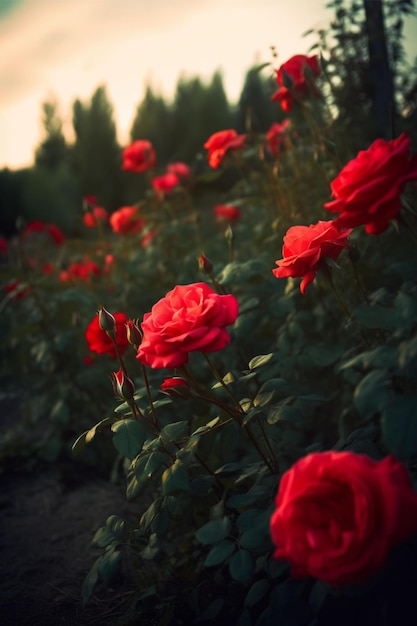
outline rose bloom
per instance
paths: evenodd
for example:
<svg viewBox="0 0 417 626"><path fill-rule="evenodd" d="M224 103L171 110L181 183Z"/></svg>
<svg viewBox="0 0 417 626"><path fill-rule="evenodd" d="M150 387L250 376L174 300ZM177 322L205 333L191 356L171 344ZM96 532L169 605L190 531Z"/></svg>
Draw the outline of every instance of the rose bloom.
<svg viewBox="0 0 417 626"><path fill-rule="evenodd" d="M185 182L191 178L192 174L190 167L186 164L182 162L177 162L167 165L167 172L170 173L175 174L181 182Z"/></svg>
<svg viewBox="0 0 417 626"><path fill-rule="evenodd" d="M47 233L52 240L56 245L61 245L65 242L65 237L59 227L53 224L47 224L38 220L28 223L22 232L23 236L31 235L29 234L34 233Z"/></svg>
<svg viewBox="0 0 417 626"><path fill-rule="evenodd" d="M165 193L171 193L173 190L180 182L178 177L176 174L167 172L166 174L156 177L152 178L151 182L152 188L156 191L158 195Z"/></svg>
<svg viewBox="0 0 417 626"><path fill-rule="evenodd" d="M94 276L99 277L102 273L101 268L93 261L87 259L81 262L74 262L70 264L66 270L62 270L59 277L61 282L67 282L73 280L82 280L87 281Z"/></svg>
<svg viewBox="0 0 417 626"><path fill-rule="evenodd" d="M297 462L282 477L276 500L276 508L270 520L270 529L273 542L276 547L274 558L289 560L294 577L312 576L335 586L364 582L384 564L392 547L404 542L417 532L417 494L413 491L411 479L405 467L391 455L377 462L362 454L330 451L310 454Z"/></svg>
<svg viewBox="0 0 417 626"><path fill-rule="evenodd" d="M282 150L285 138L285 134L290 124L290 119L286 119L281 123L273 123L266 134L265 138L271 152L274 157L278 157Z"/></svg>
<svg viewBox="0 0 417 626"><path fill-rule="evenodd" d="M343 249L348 247L348 237L351 233L352 229L341 231L335 226L333 221L320 221L309 226L294 226L289 229L283 239L284 243L282 250L283 259L276 261L278 268L271 270L276 278L297 277L302 277L303 279L300 285L300 290L303 295L307 287L314 279L323 259L328 258L336 260Z"/></svg>
<svg viewBox="0 0 417 626"><path fill-rule="evenodd" d="M111 339L106 332L107 331L102 330L99 324L99 318L98 313L89 324L85 333L85 338L91 352L94 352L100 354L107 354L113 358L117 358L117 354L115 348ZM113 313L116 323L116 327L115 331L116 335L116 341L120 351L120 353L124 353L129 343L127 337L126 324L128 320L127 316L121 312Z"/></svg>
<svg viewBox="0 0 417 626"><path fill-rule="evenodd" d="M316 88L307 81L304 72L304 68L308 68L315 77L320 74L320 69L317 56L308 57L304 55L295 55L279 67L276 73L276 81L279 87L278 91L274 93L271 100L280 102L282 110L290 112L292 108L293 99L305 99L311 91L317 96L321 95L318 89ZM292 86L290 89L285 86L286 79L284 73L290 76L290 80L292 80Z"/></svg>
<svg viewBox="0 0 417 626"><path fill-rule="evenodd" d="M123 159L122 170L138 173L144 172L155 167L156 163L156 154L151 142L147 140L137 140L128 146L123 150L122 159Z"/></svg>
<svg viewBox="0 0 417 626"><path fill-rule="evenodd" d="M409 158L411 142L409 135L404 132L396 139L388 141L379 138L366 150L359 152L356 158L350 161L341 171L331 184L332 196L336 199L324 205L328 211L341 214L335 220L335 224L339 227L354 227L365 224L365 231L369 234L378 234L384 231L392 219L396 218L401 209L401 200L400 196L407 182L417 179L417 154Z"/></svg>
<svg viewBox="0 0 417 626"><path fill-rule="evenodd" d="M123 207L116 211L111 215L109 220L111 228L115 233L124 235L125 234L141 233L146 223L144 216L139 215L139 209L136 207L128 207Z"/></svg>
<svg viewBox="0 0 417 626"><path fill-rule="evenodd" d="M108 220L108 212L103 208L98 206L94 206L91 210L84 213L83 220L84 225L88 228L96 228L100 222L105 224Z"/></svg>
<svg viewBox="0 0 417 626"><path fill-rule="evenodd" d="M136 357L145 365L149 365L153 368L163 368L174 369L188 362L188 354L193 351L210 352L221 350L229 344L231 338L225 327L235 322L238 312L238 303L234 295L219 295L203 282L186 285L179 285L169 292L153 306L151 312L145 314L142 323L143 338Z"/></svg>
<svg viewBox="0 0 417 626"><path fill-rule="evenodd" d="M215 205L214 209L214 213L217 220L236 221L240 219L241 213L239 208L231 205Z"/></svg>
<svg viewBox="0 0 417 626"><path fill-rule="evenodd" d="M243 148L246 140L246 135L240 135L232 129L220 131L215 133L209 137L204 146L208 151L208 160L210 167L217 169L220 165L225 155L228 151L239 150Z"/></svg>

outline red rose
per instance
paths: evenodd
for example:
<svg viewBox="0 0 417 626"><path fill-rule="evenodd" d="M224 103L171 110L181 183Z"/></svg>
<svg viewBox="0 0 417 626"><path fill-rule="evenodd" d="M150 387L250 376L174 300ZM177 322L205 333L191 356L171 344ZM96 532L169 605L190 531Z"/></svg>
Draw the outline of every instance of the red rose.
<svg viewBox="0 0 417 626"><path fill-rule="evenodd" d="M117 355L115 348L111 339L106 332L107 331L102 330L99 324L99 317L97 314L86 328L85 336L88 346L91 352L95 352L99 354L107 354L115 359ZM116 341L121 354L124 352L129 344L127 337L126 326L128 319L124 312L113 313L116 323Z"/></svg>
<svg viewBox="0 0 417 626"><path fill-rule="evenodd" d="M320 221L307 227L308 226L294 226L289 229L284 237L284 243L282 251L284 259L275 262L278 268L271 271L277 278L296 277L303 277L299 290L304 294L307 287L314 279L323 259L328 258L336 260L342 250L348 246L348 237L352 231L348 230L340 231L332 221Z"/></svg>
<svg viewBox="0 0 417 626"><path fill-rule="evenodd" d="M330 451L310 454L300 460L283 475L276 499L276 509L270 520L271 537L276 547L274 558L290 560L293 575L297 577L311 576L336 586L365 582L376 571L383 566L391 548L409 539L417 530L417 495L413 490L410 477L405 467L391 455L378 462L362 454Z"/></svg>
<svg viewBox="0 0 417 626"><path fill-rule="evenodd" d="M278 157L282 149L286 132L290 124L290 119L286 119L281 123L273 123L270 128L266 134L265 138L267 142L273 156Z"/></svg>
<svg viewBox="0 0 417 626"><path fill-rule="evenodd" d="M109 221L113 231L118 234L129 234L140 233L143 229L145 225L145 218L139 215L139 209L136 207L123 207L111 214Z"/></svg>
<svg viewBox="0 0 417 626"><path fill-rule="evenodd" d="M56 225L52 224L47 224L39 220L35 220L27 224L22 233L24 237L32 233L47 233L56 245L61 245L65 242L65 237L61 230Z"/></svg>
<svg viewBox="0 0 417 626"><path fill-rule="evenodd" d="M186 164L182 162L177 162L167 165L167 172L170 173L175 174L181 182L183 182L191 178L192 175L190 167Z"/></svg>
<svg viewBox="0 0 417 626"><path fill-rule="evenodd" d="M169 173L164 174L164 175L152 178L151 183L154 190L159 194L166 193L170 193L180 182L178 177L176 174L167 172Z"/></svg>
<svg viewBox="0 0 417 626"><path fill-rule="evenodd" d="M156 163L156 154L151 142L147 140L137 140L125 148L122 155L123 160L122 169L126 171L130 171L138 173L144 172L155 167Z"/></svg>
<svg viewBox="0 0 417 626"><path fill-rule="evenodd" d="M163 298L153 306L151 312L144 315L142 324L143 338L136 357L144 364L156 368L164 368L173 369L182 365L188 361L188 353L193 351L212 352L223 349L230 341L230 337L225 327L235 322L238 312L238 303L234 295L219 295L203 282L186 285L178 285Z"/></svg>
<svg viewBox="0 0 417 626"><path fill-rule="evenodd" d="M189 386L189 384L183 377L174 377L166 378L160 386L161 390L165 393L173 397L188 398L191 392Z"/></svg>
<svg viewBox="0 0 417 626"><path fill-rule="evenodd" d="M99 222L104 223L108 221L108 212L103 208L98 206L94 206L91 210L85 213L83 217L83 222L86 227L91 228L96 228Z"/></svg>
<svg viewBox="0 0 417 626"><path fill-rule="evenodd" d="M219 167L225 154L230 150L238 150L243 148L246 140L246 135L240 135L233 129L225 130L212 134L203 146L208 150L208 161L210 166L215 169Z"/></svg>
<svg viewBox="0 0 417 626"><path fill-rule="evenodd" d="M231 205L216 205L214 208L214 212L216 219L220 220L235 221L239 220L241 215L239 208Z"/></svg>
<svg viewBox="0 0 417 626"><path fill-rule="evenodd" d="M354 227L365 224L365 229L368 234L379 234L387 228L390 221L398 215L401 209L401 202L400 195L408 181L417 179L417 155L409 157L411 141L407 133L402 133L398 138L390 141L378 139L366 150L360 151L355 159L351 160L331 183L332 195L336 199L324 205L329 212L341 213L334 222L339 228Z"/></svg>
<svg viewBox="0 0 417 626"><path fill-rule="evenodd" d="M99 276L103 273L101 269L95 262L88 259L83 260L85 261L79 262L74 262L70 264L66 270L61 271L60 276L60 282L66 282L70 280L81 280L88 281L91 277L95 276Z"/></svg>
<svg viewBox="0 0 417 626"><path fill-rule="evenodd" d="M296 55L280 66L276 74L276 81L280 88L271 98L274 101L279 101L282 109L287 112L291 111L293 99L305 99L311 91L317 96L321 95L318 89L308 82L305 75L305 68L308 68L315 78L320 74L320 69L317 56L308 57L304 55ZM285 85L286 81L286 75L290 77L289 80L293 83L290 89Z"/></svg>

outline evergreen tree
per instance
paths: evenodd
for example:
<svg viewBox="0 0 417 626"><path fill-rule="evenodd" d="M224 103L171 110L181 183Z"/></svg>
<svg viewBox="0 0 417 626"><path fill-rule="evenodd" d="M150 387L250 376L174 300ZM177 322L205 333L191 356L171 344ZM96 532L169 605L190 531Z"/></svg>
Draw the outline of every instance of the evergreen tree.
<svg viewBox="0 0 417 626"><path fill-rule="evenodd" d="M235 123L237 131L241 133L252 131L260 133L268 130L271 124L275 121L279 121L285 117L279 106L275 103L271 102L271 96L272 92L267 83L257 68L253 66L246 74L237 109Z"/></svg>
<svg viewBox="0 0 417 626"><path fill-rule="evenodd" d="M155 95L151 87L147 86L143 101L138 105L133 123L130 132L131 141L142 139L149 140L155 148L157 156L158 164L166 164L169 158L169 142L170 120L170 112L169 108L161 96Z"/></svg>
<svg viewBox="0 0 417 626"><path fill-rule="evenodd" d="M121 175L121 151L116 139L116 128L113 119L113 110L108 98L104 87L98 87L94 93L89 104L84 104L77 100L73 104L73 125L76 138L73 153L73 167L78 178L82 195L96 195L99 203L111 210L118 208L123 202Z"/></svg>
<svg viewBox="0 0 417 626"><path fill-rule="evenodd" d="M62 121L59 115L57 102L53 101L49 102L47 101L42 104L43 116L43 125L45 134L45 138L36 150L35 155L35 162L37 166L44 167L50 170L55 170L68 160L69 149L62 131Z"/></svg>

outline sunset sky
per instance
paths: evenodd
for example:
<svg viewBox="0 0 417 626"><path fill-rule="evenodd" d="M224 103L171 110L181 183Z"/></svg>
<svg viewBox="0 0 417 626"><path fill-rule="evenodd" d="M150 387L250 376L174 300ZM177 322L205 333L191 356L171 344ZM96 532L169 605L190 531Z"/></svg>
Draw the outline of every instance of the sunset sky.
<svg viewBox="0 0 417 626"><path fill-rule="evenodd" d="M219 68L222 72L228 97L233 103L238 98L246 70L255 63L271 61L270 46L275 46L279 55L278 64L297 53L306 53L313 40L301 36L310 27L328 26L334 12L324 8L326 0L174 0L0 0L0 35L2 53L0 57L0 167L16 168L32 163L34 148L41 139L41 104L45 99L56 98L68 130L71 126L71 109L74 98L89 99L98 85L105 84L114 108L120 143L126 141L135 110L143 96L145 83L149 83L168 99L172 98L178 77L182 74L208 79ZM417 55L417 17L407 20L406 31L410 61Z"/></svg>

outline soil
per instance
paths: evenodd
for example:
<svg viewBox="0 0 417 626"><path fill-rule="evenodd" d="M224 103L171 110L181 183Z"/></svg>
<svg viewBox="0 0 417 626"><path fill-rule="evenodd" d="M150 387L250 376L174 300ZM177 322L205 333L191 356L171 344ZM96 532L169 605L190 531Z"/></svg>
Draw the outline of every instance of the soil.
<svg viewBox="0 0 417 626"><path fill-rule="evenodd" d="M81 588L84 580L98 555L90 543L97 529L103 526L108 516L115 514L129 520L138 513L138 504L126 501L124 481L115 484L95 473L93 469L70 461L65 464L37 464L29 471L6 470L0 476L0 622L2 626L113 626L123 623L124 598L130 594L123 581L115 588L97 584L85 609L81 603ZM11 424L10 403L0 398L0 411L3 429Z"/></svg>
<svg viewBox="0 0 417 626"><path fill-rule="evenodd" d="M0 587L0 621L3 626L50 626L116 625L123 614L120 589L100 588L84 609L81 605L80 597L82 584L96 557L90 543L95 531L102 526L109 515L128 513L126 500L122 487L98 478L89 479L68 489L60 475L51 469L43 469L30 475L3 476L0 482L1 493L0 500Z"/></svg>

